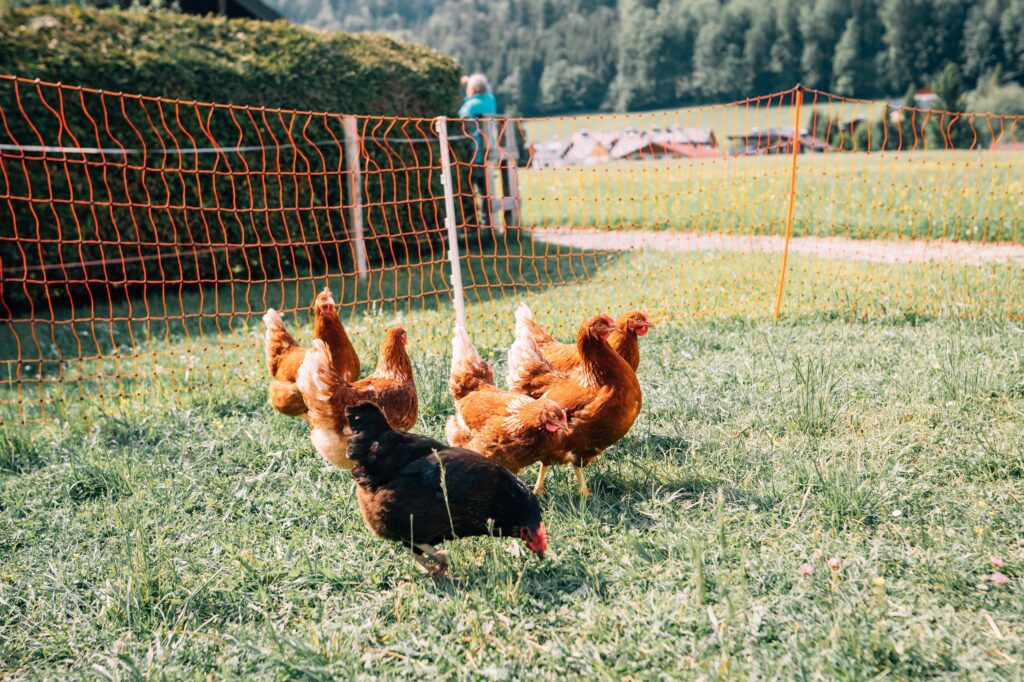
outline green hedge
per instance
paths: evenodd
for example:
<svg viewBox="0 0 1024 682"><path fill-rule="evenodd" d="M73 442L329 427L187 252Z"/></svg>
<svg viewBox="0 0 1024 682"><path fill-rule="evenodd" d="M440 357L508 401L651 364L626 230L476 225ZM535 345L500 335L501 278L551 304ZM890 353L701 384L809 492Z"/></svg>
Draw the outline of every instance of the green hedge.
<svg viewBox="0 0 1024 682"><path fill-rule="evenodd" d="M23 157L5 152L6 174L0 176L0 213L17 227L0 231L0 263L6 284L0 284L0 317L47 298L59 305L79 298L122 299L139 288L191 286L210 281L268 281L352 268L348 232L342 147L329 142L344 135L338 117L172 104L0 80L0 142L32 145L120 147L153 149L298 143L295 148L187 156L106 157L52 154ZM197 17L162 11L127 11L40 6L0 10L0 73L105 90L184 100L379 116L427 117L454 113L459 97L458 64L426 48L384 37L313 31L289 24ZM425 243L440 238L442 211L436 145L397 145L366 140L364 195L370 260L381 264L423 253ZM384 138L429 137L429 122L395 126L393 120L366 119L364 134ZM91 265L46 269L53 264L95 262Z"/></svg>
<svg viewBox="0 0 1024 682"><path fill-rule="evenodd" d="M425 117L454 112L458 108L460 68L456 62L426 47L378 35L315 31L289 23L201 17L159 10L100 10L82 7L38 6L6 9L0 1L0 73L104 89L202 101L344 113Z"/></svg>

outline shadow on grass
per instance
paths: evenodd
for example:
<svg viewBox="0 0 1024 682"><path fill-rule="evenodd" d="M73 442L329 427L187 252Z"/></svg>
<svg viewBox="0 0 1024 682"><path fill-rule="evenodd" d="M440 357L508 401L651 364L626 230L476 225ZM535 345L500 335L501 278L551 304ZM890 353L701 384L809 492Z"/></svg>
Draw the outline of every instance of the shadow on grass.
<svg viewBox="0 0 1024 682"><path fill-rule="evenodd" d="M721 480L684 477L664 478L644 469L642 477L624 475L620 468L613 469L607 468L598 473L592 472L588 479L595 501L599 501L603 498L610 498L616 503L625 497L641 500L651 498L656 491L662 496L675 493L681 498L687 500L704 498L715 500L720 490L725 503L737 506L747 507L753 505L762 510L767 510L774 506L774 501L743 490L731 487Z"/></svg>

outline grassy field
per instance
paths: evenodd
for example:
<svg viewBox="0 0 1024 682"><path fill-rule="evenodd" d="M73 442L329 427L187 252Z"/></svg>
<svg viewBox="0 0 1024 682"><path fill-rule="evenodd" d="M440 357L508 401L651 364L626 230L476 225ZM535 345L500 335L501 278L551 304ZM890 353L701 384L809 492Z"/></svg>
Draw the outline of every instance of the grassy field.
<svg viewBox="0 0 1024 682"><path fill-rule="evenodd" d="M1024 155L1017 152L896 152L805 154L798 157L793 233L799 235L881 238L943 239L1024 242ZM532 169L519 171L524 223L537 226L567 226L624 229L636 228L746 235L785 234L792 161L786 155L617 162L557 169Z"/></svg>
<svg viewBox="0 0 1024 682"><path fill-rule="evenodd" d="M399 677L464 679L651 678L661 671L686 678L724 679L1015 678L1024 660L1024 544L1024 328L1014 322L909 319L884 316L872 323L814 318L783 324L730 321L665 324L643 340L644 409L632 432L587 471L594 497L579 500L569 471L556 471L543 504L552 552L544 563L517 554L509 541L480 539L450 544L451 578L438 584L419 575L404 550L372 537L360 522L349 474L328 468L314 455L304 424L272 414L260 384L226 383L176 406L161 398L141 401L123 416L0 430L0 678L305 679ZM447 356L420 352L415 361L423 408L417 430L437 436L451 408L445 387Z"/></svg>
<svg viewBox="0 0 1024 682"><path fill-rule="evenodd" d="M302 338L309 338L308 304L326 281L345 306L344 317L363 362L372 363L383 330L399 321L407 324L416 353L446 353L452 316L446 259L440 253L432 260L374 272L365 283L353 275L310 278L264 285L255 282L206 288L201 292L153 292L144 299L75 311L59 311L55 321L17 322L0 326L0 424L50 417L94 418L98 412L117 413L140 399L183 401L190 392L216 391L226 382L257 383L263 381L261 316L268 305L286 311L286 324ZM487 346L508 346L513 310L519 301L527 298L553 331L570 336L579 320L598 309L617 314L633 308L645 308L660 322L737 318L762 321L773 314L782 254L719 252L689 253L587 251L523 239L516 243L508 232L498 245L462 258L470 330ZM934 316L1020 318L1024 313L1024 297L1018 265L885 264L793 254L789 260L782 314L792 320L814 317L848 320L888 317L915 320Z"/></svg>
<svg viewBox="0 0 1024 682"><path fill-rule="evenodd" d="M666 128L670 126L711 128L723 143L726 137L745 133L753 129L764 129L772 127L794 127L795 117L791 94L787 93L780 96L762 97L746 103L707 105L682 108L618 114L607 113L566 117L533 118L523 119L519 125L527 140L534 142L556 138L567 139L579 130L596 131L618 131L632 128L643 130L658 127ZM823 120L838 117L844 122L856 117L879 118L883 106L882 102L830 102L823 98L815 100L813 95L806 95L801 113L801 128L807 128L814 115Z"/></svg>

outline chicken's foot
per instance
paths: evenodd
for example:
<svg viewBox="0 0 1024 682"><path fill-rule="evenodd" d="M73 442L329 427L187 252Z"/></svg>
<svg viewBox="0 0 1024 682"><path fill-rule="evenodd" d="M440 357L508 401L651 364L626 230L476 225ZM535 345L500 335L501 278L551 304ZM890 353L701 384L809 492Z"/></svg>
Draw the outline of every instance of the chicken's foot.
<svg viewBox="0 0 1024 682"><path fill-rule="evenodd" d="M580 486L579 489L579 494L584 497L589 497L591 494L587 485L583 472L583 468L580 466L574 466L576 476Z"/></svg>
<svg viewBox="0 0 1024 682"><path fill-rule="evenodd" d="M431 545L423 543L414 546L414 556L417 561L431 577L438 577L442 576L447 572L448 566L448 561L446 556L437 550Z"/></svg>

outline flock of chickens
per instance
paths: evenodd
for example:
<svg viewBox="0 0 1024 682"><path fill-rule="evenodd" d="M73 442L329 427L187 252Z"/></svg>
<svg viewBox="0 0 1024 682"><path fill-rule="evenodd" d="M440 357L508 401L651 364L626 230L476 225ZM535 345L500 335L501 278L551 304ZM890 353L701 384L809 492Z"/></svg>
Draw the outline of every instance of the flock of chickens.
<svg viewBox="0 0 1024 682"><path fill-rule="evenodd" d="M327 287L315 297L312 348L302 348L286 329L279 313L269 308L264 316L266 362L272 378L269 390L272 407L288 416L305 416L311 428L311 441L319 454L337 467L351 469L364 522L377 536L407 544L422 567L433 576L445 573L448 561L434 546L450 538L497 534L518 537L542 559L548 540L536 495L542 494L547 467L564 463L574 466L581 495L590 495L582 469L628 432L641 410L642 394L635 372L640 360L638 338L654 327L646 313L634 310L616 320L602 314L583 321L574 344L559 343L535 323L525 303L515 313L515 340L508 352L508 391L497 386L492 368L482 359L462 327L455 326L449 387L455 402L455 413L446 424L447 444L411 433L418 411L417 391L407 350L408 336L401 326L389 329L383 341L375 371L361 380L359 358L341 322L331 293ZM541 468L532 493L515 474L536 462Z"/></svg>

